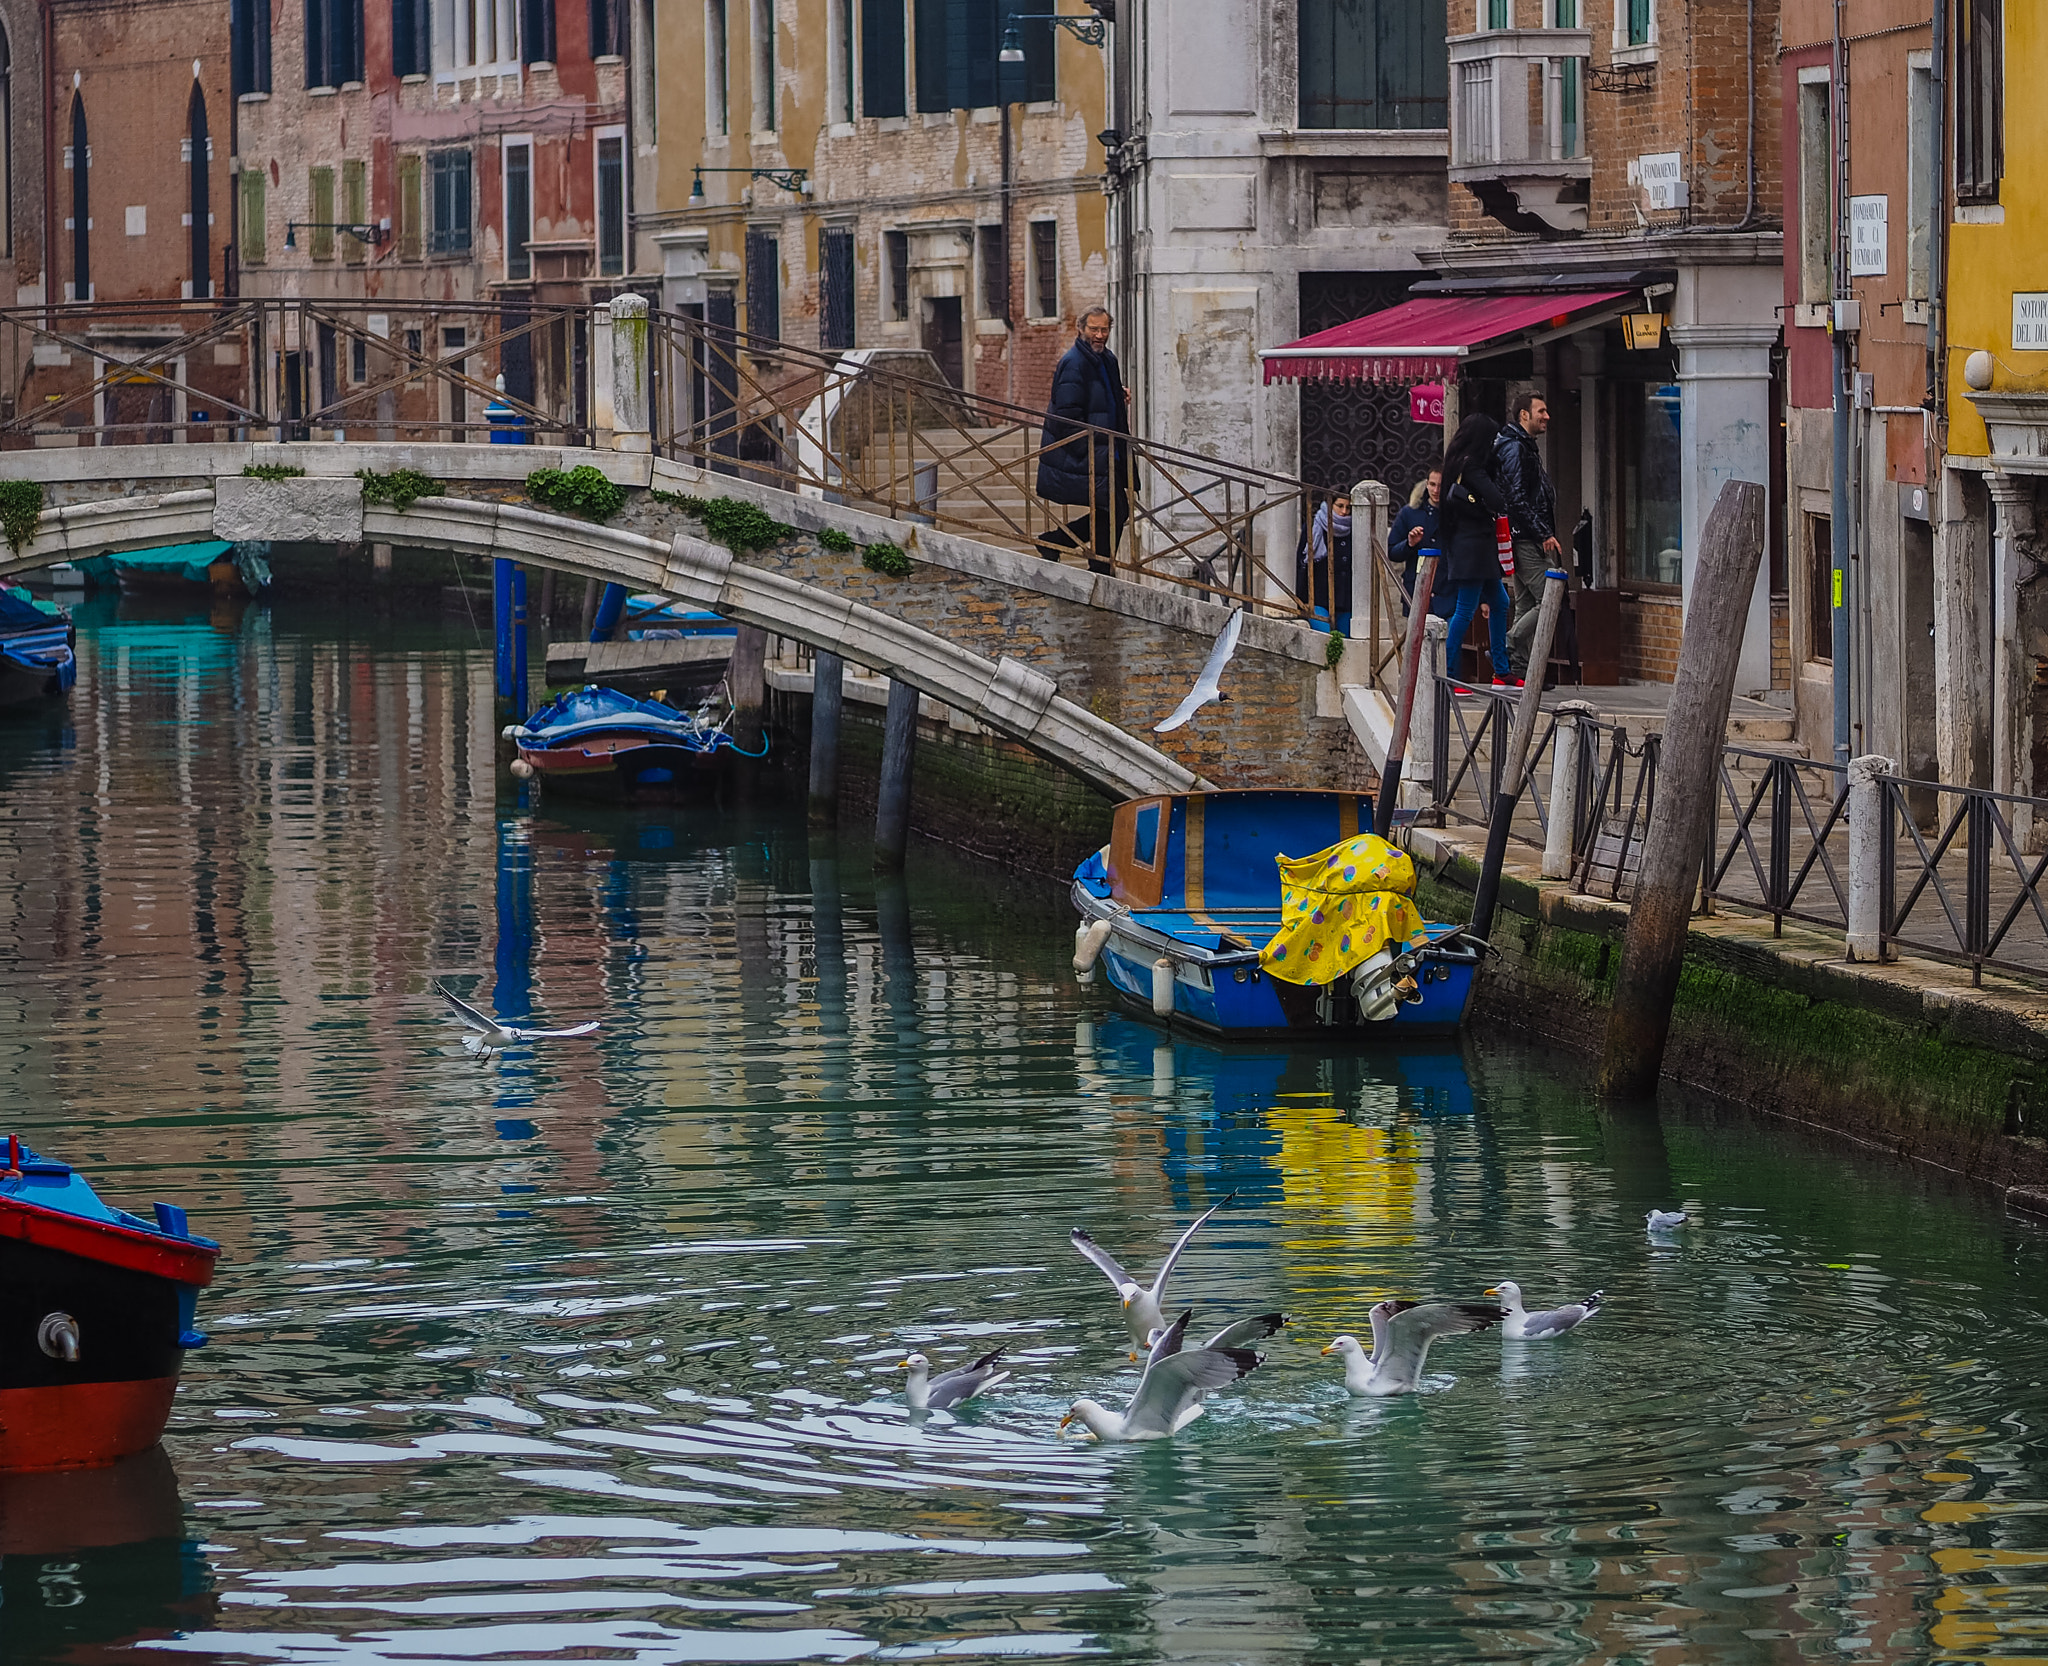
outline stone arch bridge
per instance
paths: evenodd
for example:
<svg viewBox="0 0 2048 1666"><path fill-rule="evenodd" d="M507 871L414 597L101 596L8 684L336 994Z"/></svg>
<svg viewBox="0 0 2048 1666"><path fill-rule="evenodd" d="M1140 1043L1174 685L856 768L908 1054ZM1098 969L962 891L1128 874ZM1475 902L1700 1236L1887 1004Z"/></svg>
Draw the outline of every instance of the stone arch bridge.
<svg viewBox="0 0 2048 1666"><path fill-rule="evenodd" d="M10 452L0 473L42 485L45 505L33 541L0 554L0 576L63 560L210 539L350 546L373 543L505 559L675 597L897 678L1071 771L1113 798L1213 785L1363 786L1371 765L1345 714L1357 647L1337 672L1326 668L1327 635L1290 619L1249 615L1221 702L1168 737L1150 732L1192 684L1229 612L1194 592L1088 573L947 532L648 455L557 447L373 442L318 444L211 443L65 447ZM536 508L523 495L529 471L590 464L630 492L627 506L606 526ZM709 538L671 495L744 498L793 529L771 549L738 555ZM400 510L364 502L357 471L417 470L443 482L444 492ZM886 578L817 540L829 528L862 543L894 541L913 557L910 576ZM272 480L243 473L263 463L303 467L305 476Z"/></svg>

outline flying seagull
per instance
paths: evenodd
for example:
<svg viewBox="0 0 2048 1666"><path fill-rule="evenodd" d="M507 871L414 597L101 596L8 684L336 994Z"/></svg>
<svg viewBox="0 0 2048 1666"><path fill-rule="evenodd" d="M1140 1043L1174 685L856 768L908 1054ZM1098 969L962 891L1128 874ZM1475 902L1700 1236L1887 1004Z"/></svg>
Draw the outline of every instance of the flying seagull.
<svg viewBox="0 0 2048 1666"><path fill-rule="evenodd" d="M1131 1358L1140 1358L1152 1345L1157 1333L1168 1327L1162 1311L1167 1283L1176 1263L1196 1231L1235 1195L1234 1190L1194 1221L1173 1245L1149 1287L1143 1286L1083 1229L1075 1228L1069 1236L1074 1248L1106 1275L1122 1298L1125 1323L1134 1344Z"/></svg>
<svg viewBox="0 0 2048 1666"><path fill-rule="evenodd" d="M1508 1339L1545 1339L1561 1336L1599 1313L1604 1293L1596 1290L1582 1302L1565 1304L1555 1309L1530 1312L1525 1308L1520 1287L1512 1281L1504 1281L1484 1293L1499 1298L1506 1315L1501 1334Z"/></svg>
<svg viewBox="0 0 2048 1666"><path fill-rule="evenodd" d="M920 1352L912 1353L897 1366L909 1372L905 1392L906 1402L914 1410L941 1410L951 1408L1009 1378L1010 1372L997 1364L1005 1348L1000 1346L962 1368L946 1372L935 1378L929 1377L929 1360Z"/></svg>
<svg viewBox="0 0 2048 1666"><path fill-rule="evenodd" d="M1206 662L1190 691L1167 718L1155 726L1155 733L1166 733L1184 726L1203 705L1221 700L1220 678L1235 652L1245 616L1243 610L1234 610L1214 644Z"/></svg>
<svg viewBox="0 0 2048 1666"><path fill-rule="evenodd" d="M1480 1331L1504 1319L1506 1310L1494 1303L1440 1302L1420 1304L1387 1300L1377 1304L1369 1311L1375 1347L1369 1359L1356 1337L1339 1335L1322 1353L1339 1355L1344 1361L1346 1388L1356 1396L1383 1396L1417 1392L1430 1344L1439 1337Z"/></svg>
<svg viewBox="0 0 2048 1666"><path fill-rule="evenodd" d="M1077 1420L1103 1441L1138 1441L1165 1438L1202 1416L1205 1394L1246 1377L1263 1363L1263 1356L1246 1349L1181 1348L1193 1311L1189 1309L1162 1331L1150 1352L1139 1386L1122 1414L1108 1410L1090 1398L1077 1399L1058 1425L1063 1430Z"/></svg>
<svg viewBox="0 0 2048 1666"><path fill-rule="evenodd" d="M562 1029L524 1028L506 1024L488 1015L439 986L436 990L471 1033L464 1036L464 1046L481 1061L512 1044L528 1040L578 1037L592 1033L600 1027L597 1020Z"/></svg>
<svg viewBox="0 0 2048 1666"><path fill-rule="evenodd" d="M1647 1231L1652 1235L1662 1234L1685 1224L1688 1218L1684 1211L1666 1211L1653 1208L1646 1214Z"/></svg>

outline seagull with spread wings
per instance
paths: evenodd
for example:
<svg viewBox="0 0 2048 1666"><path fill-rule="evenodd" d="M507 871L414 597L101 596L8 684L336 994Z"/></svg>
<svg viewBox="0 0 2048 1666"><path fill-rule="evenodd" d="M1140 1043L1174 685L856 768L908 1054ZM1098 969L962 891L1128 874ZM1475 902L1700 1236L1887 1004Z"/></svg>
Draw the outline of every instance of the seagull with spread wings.
<svg viewBox="0 0 2048 1666"><path fill-rule="evenodd" d="M1220 691L1220 680L1236 650L1246 614L1240 609L1233 611L1214 644L1205 664L1194 685L1169 716L1155 726L1155 734L1172 732L1187 723L1202 706L1227 698Z"/></svg>
<svg viewBox="0 0 2048 1666"><path fill-rule="evenodd" d="M470 1033L464 1035L463 1045L481 1061L515 1043L537 1039L553 1039L579 1037L595 1032L600 1026L597 1020L566 1028L549 1029L520 1027L507 1024L481 1011L443 988L436 986L437 991Z"/></svg>
<svg viewBox="0 0 2048 1666"><path fill-rule="evenodd" d="M1262 1365L1264 1357L1247 1349L1202 1347L1183 1349L1184 1335L1194 1313L1190 1308L1160 1332L1152 1346L1138 1387L1122 1414L1112 1411L1086 1397L1075 1400L1059 1426L1062 1430L1078 1420L1101 1441L1130 1442L1166 1438L1202 1416L1206 1394L1243 1378Z"/></svg>
<svg viewBox="0 0 2048 1666"><path fill-rule="evenodd" d="M1140 1358L1152 1345L1158 1332L1168 1327L1162 1309L1168 1281L1176 1263L1197 1230L1234 1197L1233 1191L1195 1220L1178 1238L1149 1286L1142 1285L1084 1230L1076 1227L1069 1235L1074 1248L1104 1273L1117 1290L1122 1300L1125 1323L1134 1344L1131 1358Z"/></svg>
<svg viewBox="0 0 2048 1666"><path fill-rule="evenodd" d="M1321 1351L1326 1355L1336 1354L1344 1360L1346 1388L1354 1395L1379 1397L1418 1391L1429 1347L1439 1337L1477 1332L1500 1322L1507 1315L1499 1304L1472 1302L1415 1303L1385 1300L1370 1309L1374 1348L1369 1358L1356 1338L1343 1334Z"/></svg>

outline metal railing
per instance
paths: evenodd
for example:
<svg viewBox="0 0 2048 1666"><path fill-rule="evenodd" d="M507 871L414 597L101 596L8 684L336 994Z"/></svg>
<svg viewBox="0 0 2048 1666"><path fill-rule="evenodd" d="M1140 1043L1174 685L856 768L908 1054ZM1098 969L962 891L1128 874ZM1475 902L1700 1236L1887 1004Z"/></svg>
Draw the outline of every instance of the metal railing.
<svg viewBox="0 0 2048 1666"><path fill-rule="evenodd" d="M651 311L645 321L648 441L657 453L743 479L856 505L1051 559L1065 557L1287 618L1307 618L1312 604L1295 596L1297 541L1333 493L1281 475L1101 427L1047 424L1045 412L955 388L921 349L815 352L687 314ZM0 448L253 440L487 441L486 407L528 441L573 445L609 444L619 343L609 305L247 299L0 309L0 373L14 397L0 412ZM1367 615L1378 625L1389 609L1381 560L1361 564ZM1064 467L1070 488L1042 493L1041 466Z"/></svg>
<svg viewBox="0 0 2048 1666"><path fill-rule="evenodd" d="M1776 936L1788 920L1844 934L1858 957L1875 958L1903 950L1968 966L1979 983L1986 969L2048 977L2048 849L2048 800L1900 778L1879 758L1845 765L1730 744L1720 755L1716 821L1704 850L1696 902L1702 913L1727 908L1769 917ZM1544 847L1544 874L1567 881L1575 893L1629 902L1655 801L1661 742L1569 706L1543 715L1532 740L1529 782L1511 830L1520 842ZM1487 825L1502 776L1515 695L1466 685L1440 673L1433 678L1427 817L1437 825Z"/></svg>

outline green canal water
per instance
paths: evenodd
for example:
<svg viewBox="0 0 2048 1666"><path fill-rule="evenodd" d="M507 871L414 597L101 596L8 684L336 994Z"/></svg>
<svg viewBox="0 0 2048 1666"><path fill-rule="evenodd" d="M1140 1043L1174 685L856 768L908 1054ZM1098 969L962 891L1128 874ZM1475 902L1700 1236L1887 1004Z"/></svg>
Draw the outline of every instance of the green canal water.
<svg viewBox="0 0 2048 1666"><path fill-rule="evenodd" d="M1460 1049L1366 1057L1173 1043L1073 983L1063 887L919 848L905 882L877 884L860 839L812 839L777 776L727 777L688 808L617 813L517 800L494 771L488 651L465 624L130 618L99 609L81 632L82 680L66 712L0 720L0 1091L7 1125L132 1207L172 1198L225 1250L161 1455L65 1486L0 1486L0 1659L11 1662L690 1662L1021 1657L1240 1662L1983 1661L2048 1655L2048 1235L1977 1191L1704 1103L1618 1118L1593 1105L1580 1063L1484 1033ZM1104 1448L1055 1429L1073 1396L1115 1397L1133 1382L1113 1292L1066 1242L1075 1225L1147 1268L1186 1219L1235 1191L1185 1259L1175 1292L1209 1322L1280 1307L1294 1318L1260 1370L1169 1443ZM1607 1292L1598 1321L1550 1345L1458 1337L1431 1355L1431 1393L1354 1405L1321 1347L1383 1296L1472 1295L1510 1276L1541 1300ZM472 1063L428 987L434 979L548 1022L601 1018L599 1034ZM913 1347L951 1363L1004 1343L1015 1377L958 1416L909 1417L894 1364ZM1642 1226L1650 1206L1685 1206L1693 1224L1662 1246Z"/></svg>

